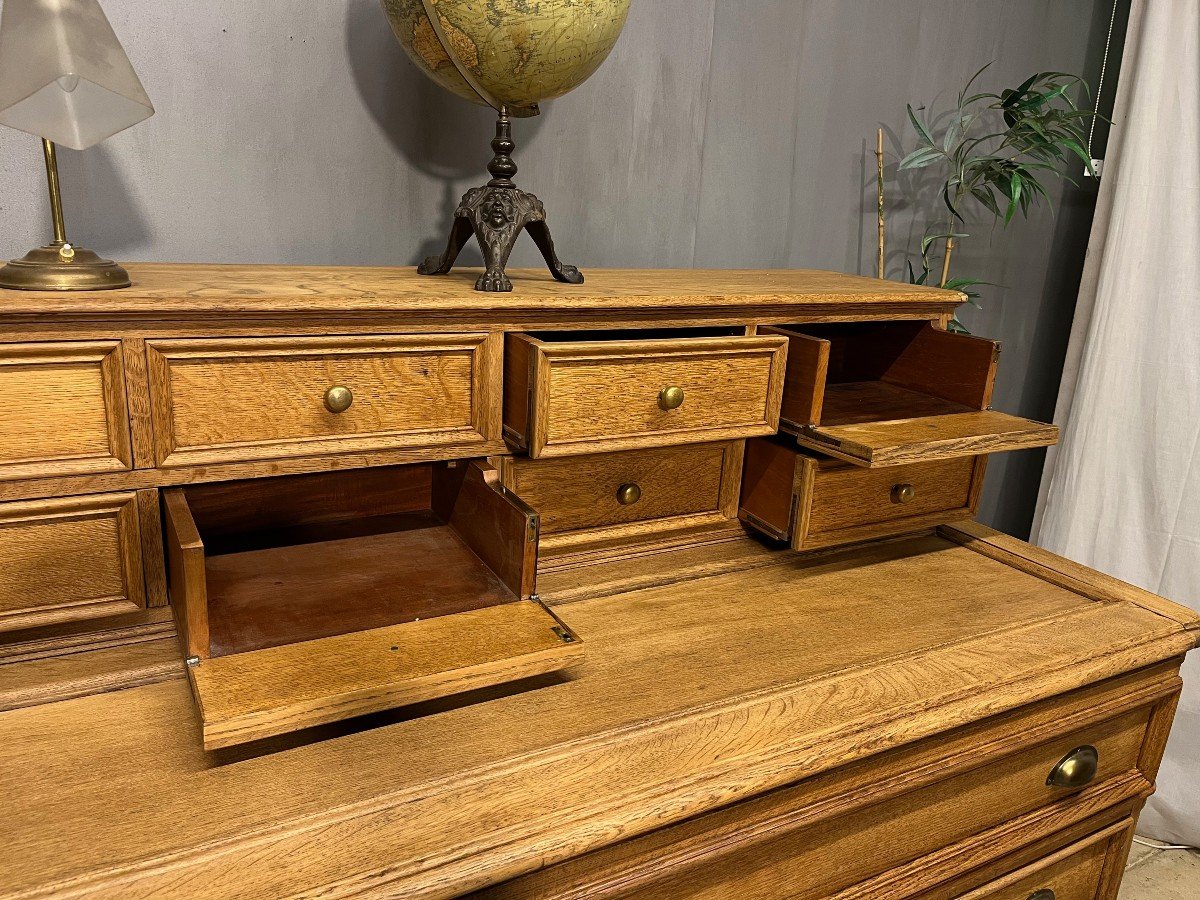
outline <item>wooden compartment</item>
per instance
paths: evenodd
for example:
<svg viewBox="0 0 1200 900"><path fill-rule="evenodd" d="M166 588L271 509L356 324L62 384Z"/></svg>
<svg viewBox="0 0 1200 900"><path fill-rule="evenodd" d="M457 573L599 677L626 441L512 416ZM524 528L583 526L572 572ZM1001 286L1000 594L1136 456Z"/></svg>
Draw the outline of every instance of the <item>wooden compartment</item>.
<svg viewBox="0 0 1200 900"><path fill-rule="evenodd" d="M437 463L172 488L163 491L172 601L194 691L203 716L205 748L226 746L308 726L557 670L579 658L579 640L532 596L536 570L538 531L537 515L499 485L496 470L481 462Z"/></svg>
<svg viewBox="0 0 1200 900"><path fill-rule="evenodd" d="M163 468L339 454L391 454L386 461L403 462L463 456L481 456L502 450L500 408L502 336L470 333L460 334L148 340L147 345L156 464Z"/></svg>
<svg viewBox="0 0 1200 900"><path fill-rule="evenodd" d="M504 423L506 439L535 458L720 441L774 433L778 426L787 339L780 336L748 336L733 329L662 329L636 331L541 332L506 335Z"/></svg>
<svg viewBox="0 0 1200 900"><path fill-rule="evenodd" d="M783 438L760 438L747 441L739 513L744 522L776 539L788 541L793 549L808 550L903 534L973 516L979 500L987 456L959 457L873 469L852 465L836 459L807 454Z"/></svg>
<svg viewBox="0 0 1200 900"><path fill-rule="evenodd" d="M998 342L939 330L927 322L851 323L762 328L759 333L782 335L789 339L786 382L781 409L781 427L804 446L861 466L884 466L1052 445L1058 439L1057 427L990 410L999 348Z"/></svg>

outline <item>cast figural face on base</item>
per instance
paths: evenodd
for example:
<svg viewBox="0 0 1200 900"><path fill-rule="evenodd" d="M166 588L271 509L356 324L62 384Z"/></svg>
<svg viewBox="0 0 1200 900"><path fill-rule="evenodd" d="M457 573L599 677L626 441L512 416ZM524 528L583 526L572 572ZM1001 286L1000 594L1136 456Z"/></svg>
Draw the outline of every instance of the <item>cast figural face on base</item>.
<svg viewBox="0 0 1200 900"><path fill-rule="evenodd" d="M153 106L97 0L5 0L0 18L0 123L42 138L50 192L54 240L0 269L0 287L40 290L91 290L129 286L129 279L123 268L91 251L72 246L67 239L59 188L55 145L60 143L75 150L85 149L153 115Z"/></svg>
<svg viewBox="0 0 1200 900"><path fill-rule="evenodd" d="M417 270L426 275L446 274L473 233L484 251L485 271L475 285L481 291L512 291L512 284L504 271L518 234L527 229L542 253L553 276L560 281L577 285L584 280L578 269L557 259L542 204L535 196L518 189L512 179L518 170L510 155L515 148L509 119L538 115L539 103L565 94L590 77L610 53L626 22L630 0L542 0L482 2L475 0L381 0L397 38L417 66L439 85L463 98L494 107L499 113L488 185L470 190L457 207L448 244L443 254L426 259Z"/></svg>

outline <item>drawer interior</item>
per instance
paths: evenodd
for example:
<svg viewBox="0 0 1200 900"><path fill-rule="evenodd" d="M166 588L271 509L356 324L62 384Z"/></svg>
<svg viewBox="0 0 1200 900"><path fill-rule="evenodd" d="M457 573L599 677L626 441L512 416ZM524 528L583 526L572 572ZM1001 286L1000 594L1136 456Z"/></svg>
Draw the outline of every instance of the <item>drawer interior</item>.
<svg viewBox="0 0 1200 900"><path fill-rule="evenodd" d="M789 338L787 373L781 410L781 427L804 445L860 466L879 466L1048 445L1058 440L1055 427L990 410L999 346L996 342L936 329L928 322L814 324L762 329Z"/></svg>
<svg viewBox="0 0 1200 900"><path fill-rule="evenodd" d="M433 463L176 488L164 491L172 599L205 720L205 746L219 746L378 709L538 674L561 667L560 650L578 643L574 635L540 604L530 602L537 565L537 516L514 495L500 487L496 471L482 462ZM293 707L304 711L286 715L274 714Z"/></svg>
<svg viewBox="0 0 1200 900"><path fill-rule="evenodd" d="M691 338L714 338L746 335L745 327L727 326L715 326L713 327L675 327L636 329L631 328L611 329L548 330L525 332L527 336L539 342L547 344L585 342L617 342L651 340L673 340Z"/></svg>

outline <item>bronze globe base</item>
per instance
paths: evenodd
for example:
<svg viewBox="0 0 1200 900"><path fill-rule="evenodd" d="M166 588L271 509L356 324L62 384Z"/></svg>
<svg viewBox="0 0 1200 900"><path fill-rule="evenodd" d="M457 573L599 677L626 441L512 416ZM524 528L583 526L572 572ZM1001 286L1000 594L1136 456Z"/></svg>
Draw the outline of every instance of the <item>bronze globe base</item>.
<svg viewBox="0 0 1200 900"><path fill-rule="evenodd" d="M131 282L126 270L111 260L104 259L92 251L74 247L67 243L58 241L33 250L20 259L12 260L0 270L0 287L20 290L41 291L80 291L118 289L130 286Z"/></svg>

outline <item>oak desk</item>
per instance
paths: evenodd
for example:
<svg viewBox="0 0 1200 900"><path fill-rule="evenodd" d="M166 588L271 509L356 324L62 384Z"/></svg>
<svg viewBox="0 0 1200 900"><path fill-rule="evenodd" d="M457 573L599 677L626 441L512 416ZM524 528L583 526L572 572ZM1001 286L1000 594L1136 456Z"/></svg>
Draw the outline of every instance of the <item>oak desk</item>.
<svg viewBox="0 0 1200 900"><path fill-rule="evenodd" d="M0 384L36 389L51 410L0 424L0 896L223 897L341 896L652 897L1114 897L1138 811L1151 791L1179 691L1178 665L1200 635L1190 611L970 522L988 454L1051 442L1054 429L989 410L997 348L938 329L959 298L946 292L825 273L599 272L578 290L521 279L518 293L493 298L470 291L471 275L431 281L397 270L142 266L130 291L66 297L0 292ZM397 555L372 561L367 548L416 534L437 554L460 540L477 555L454 556L490 599L440 579L434 613L394 575ZM272 559L318 559L310 596L271 594ZM216 713L213 692L247 700L244 708ZM271 610L265 619L230 605L233 595ZM360 563L351 580L332 565L350 551ZM234 682L235 663L250 660L256 681ZM381 572L405 598L378 599Z"/></svg>

